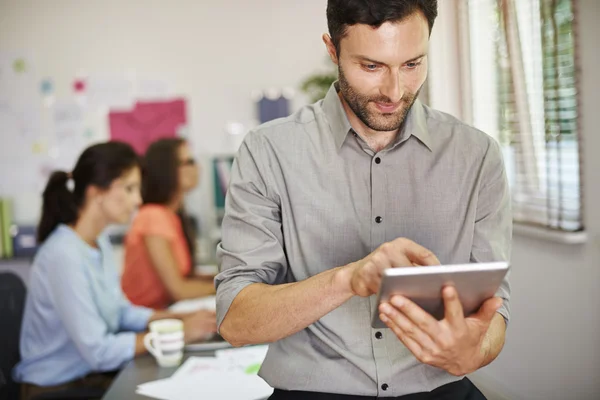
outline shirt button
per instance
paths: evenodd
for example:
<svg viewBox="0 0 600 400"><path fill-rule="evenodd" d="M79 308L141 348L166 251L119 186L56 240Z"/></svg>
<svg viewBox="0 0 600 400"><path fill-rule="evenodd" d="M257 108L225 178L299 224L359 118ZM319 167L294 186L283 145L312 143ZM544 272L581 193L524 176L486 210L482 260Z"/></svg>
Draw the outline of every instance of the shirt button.
<svg viewBox="0 0 600 400"><path fill-rule="evenodd" d="M379 331L375 333L376 340L377 339L381 339L383 336L381 332Z"/></svg>
<svg viewBox="0 0 600 400"><path fill-rule="evenodd" d="M381 216L377 216L375 219L376 224L377 223L381 223L382 222L382 218Z"/></svg>
<svg viewBox="0 0 600 400"><path fill-rule="evenodd" d="M381 163L381 159L378 157L375 158L375 163L378 164L380 164Z"/></svg>
<svg viewBox="0 0 600 400"><path fill-rule="evenodd" d="M389 387L388 384L384 383L383 385L382 383L381 389L384 391L386 391L388 388Z"/></svg>

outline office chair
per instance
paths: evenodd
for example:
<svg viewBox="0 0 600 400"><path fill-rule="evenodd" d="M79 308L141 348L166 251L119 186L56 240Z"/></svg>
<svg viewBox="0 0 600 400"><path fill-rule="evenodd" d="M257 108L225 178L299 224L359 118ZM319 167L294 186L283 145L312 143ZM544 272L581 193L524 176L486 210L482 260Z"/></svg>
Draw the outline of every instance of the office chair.
<svg viewBox="0 0 600 400"><path fill-rule="evenodd" d="M20 385L12 379L11 371L20 359L19 344L22 321L25 304L26 290L24 283L16 274L3 271L0 275L0 319L3 327L0 331L0 383L0 400L18 400L20 396ZM33 400L69 399L83 400L101 398L104 393L104 389L94 388L75 388L37 395Z"/></svg>
<svg viewBox="0 0 600 400"><path fill-rule="evenodd" d="M12 368L16 365L20 358L19 349L19 341L21 325L25 302L26 290L24 284L16 274L10 273L0 273L0 319L3 327L0 331L0 355L0 375L3 375L4 384L0 385L0 399L7 400L18 399L20 390L19 384L13 381L11 375Z"/></svg>

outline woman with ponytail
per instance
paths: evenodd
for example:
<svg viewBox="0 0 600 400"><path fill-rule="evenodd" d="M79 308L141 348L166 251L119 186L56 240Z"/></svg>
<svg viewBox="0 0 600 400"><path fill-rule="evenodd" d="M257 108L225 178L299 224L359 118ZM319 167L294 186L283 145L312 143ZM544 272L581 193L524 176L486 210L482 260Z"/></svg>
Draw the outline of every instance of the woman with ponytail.
<svg viewBox="0 0 600 400"><path fill-rule="evenodd" d="M192 271L194 256L195 232L185 214L184 207L184 196L198 185L199 170L186 141L179 138L159 139L150 145L145 155L142 184L143 205L134 220L125 242L125 264L122 280L123 290L132 303L149 307L165 307L176 301L210 295L215 293L213 281L194 277Z"/></svg>
<svg viewBox="0 0 600 400"><path fill-rule="evenodd" d="M61 223L65 224L69 224L73 222L77 219L78 210L74 192L67 186L73 182L70 174L62 171L56 171L50 177L49 181L43 194L43 203L42 218L38 227L38 243L43 243L54 229Z"/></svg>
<svg viewBox="0 0 600 400"><path fill-rule="evenodd" d="M185 341L197 341L216 330L214 313L205 311L187 315L179 315L132 305L122 293L114 257L108 237L103 232L108 224L127 224L141 202L140 189L141 174L138 158L129 145L117 141L92 145L82 153L72 173L53 172L44 191L42 215L38 230L40 246L33 263L22 326L20 347L22 359L13 372L16 381L22 382L22 399L28 399L44 392L90 385L107 388L112 376L106 372L115 371L135 356L144 353L143 333L150 321L168 317L183 318L185 329Z"/></svg>

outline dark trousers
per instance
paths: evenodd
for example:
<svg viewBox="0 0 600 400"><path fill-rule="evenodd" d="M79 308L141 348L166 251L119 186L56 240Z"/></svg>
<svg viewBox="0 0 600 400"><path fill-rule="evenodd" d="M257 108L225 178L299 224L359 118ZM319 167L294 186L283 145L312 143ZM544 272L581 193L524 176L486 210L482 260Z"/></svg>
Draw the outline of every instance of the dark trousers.
<svg viewBox="0 0 600 400"><path fill-rule="evenodd" d="M89 400L100 399L111 384L118 373L118 371L113 372L93 373L74 381L59 385L53 386L44 386L44 387L26 383L21 384L21 400L30 400L42 395L44 399L60 399L75 398L80 399L85 398Z"/></svg>
<svg viewBox="0 0 600 400"><path fill-rule="evenodd" d="M486 400L485 397L469 379L463 378L462 380L441 386L430 392L422 392L388 399L405 400ZM287 391L276 389L268 400L373 400L378 397L348 395L338 394L295 391Z"/></svg>

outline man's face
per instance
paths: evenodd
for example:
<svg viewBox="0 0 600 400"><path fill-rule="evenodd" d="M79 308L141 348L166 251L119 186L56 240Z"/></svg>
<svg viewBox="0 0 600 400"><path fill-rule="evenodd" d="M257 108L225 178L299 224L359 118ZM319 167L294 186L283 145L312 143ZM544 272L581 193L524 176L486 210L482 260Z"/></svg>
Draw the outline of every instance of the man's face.
<svg viewBox="0 0 600 400"><path fill-rule="evenodd" d="M367 25L359 24L347 28L347 32L340 42L340 55L333 60L338 63L340 92L346 104L364 125L374 131L394 131L399 129L416 98L427 76L427 56L429 40L429 29L427 21L421 13L416 13L400 22L394 23L386 22L378 28L373 28ZM334 48L328 44L329 53L333 49L332 59L336 56Z"/></svg>

